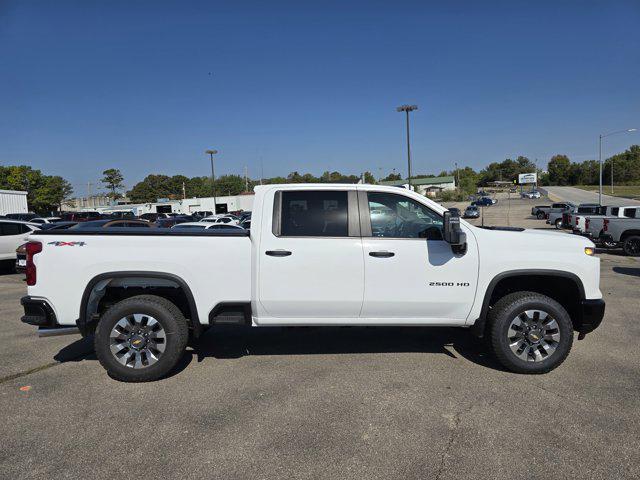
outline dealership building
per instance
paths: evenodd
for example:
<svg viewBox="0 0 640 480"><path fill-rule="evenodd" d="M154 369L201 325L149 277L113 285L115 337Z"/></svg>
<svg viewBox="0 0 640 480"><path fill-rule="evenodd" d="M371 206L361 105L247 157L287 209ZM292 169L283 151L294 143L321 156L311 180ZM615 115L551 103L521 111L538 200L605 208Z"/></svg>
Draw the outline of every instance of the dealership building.
<svg viewBox="0 0 640 480"><path fill-rule="evenodd" d="M411 178L411 184L414 191L423 195L430 197L436 197L440 192L450 190L455 190L455 180L453 176L443 176L439 177ZM392 181L380 181L380 185L403 187L408 189L410 183L405 178L400 180Z"/></svg>

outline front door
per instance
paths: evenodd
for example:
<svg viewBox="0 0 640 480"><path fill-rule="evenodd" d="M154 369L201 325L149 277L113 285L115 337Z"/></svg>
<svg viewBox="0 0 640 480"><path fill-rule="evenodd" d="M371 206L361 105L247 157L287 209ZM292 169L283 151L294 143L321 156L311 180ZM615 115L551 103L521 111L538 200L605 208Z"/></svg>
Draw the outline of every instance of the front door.
<svg viewBox="0 0 640 480"><path fill-rule="evenodd" d="M261 233L258 282L258 298L267 318L307 319L327 320L333 319L358 318L362 306L364 283L364 267L357 206L357 196L355 190L284 190L274 193L274 212L263 212L265 219Z"/></svg>
<svg viewBox="0 0 640 480"><path fill-rule="evenodd" d="M360 212L363 219L363 244L365 267L365 288L362 317L384 320L394 320L399 323L434 323L457 320L463 325L473 305L478 275L478 256L474 236L467 230L467 249L464 255L454 254L450 245L443 240L442 231L443 220L442 216L421 202L406 195L386 192L360 191Z"/></svg>

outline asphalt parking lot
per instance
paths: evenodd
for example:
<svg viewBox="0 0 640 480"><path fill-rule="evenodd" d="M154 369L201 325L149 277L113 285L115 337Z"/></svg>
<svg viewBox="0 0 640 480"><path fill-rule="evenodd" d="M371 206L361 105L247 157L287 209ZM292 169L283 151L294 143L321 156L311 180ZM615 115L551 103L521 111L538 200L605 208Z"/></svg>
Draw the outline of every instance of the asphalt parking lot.
<svg viewBox="0 0 640 480"><path fill-rule="evenodd" d="M476 339L461 329L379 328L217 329L206 334L201 350L188 352L176 373L161 381L145 384L123 384L109 378L94 357L90 343L74 336L37 339L33 328L21 323L19 299L26 291L22 275L0 274L0 411L0 478L123 478L134 477L247 479L252 478L404 478L437 479L640 478L640 349L640 322L640 260L612 252L599 252L602 263L601 288L608 306L602 327L575 344L565 364L543 376L518 375L502 370ZM549 229L544 222L528 218L532 204L546 204L545 200L500 200L499 205L485 209L485 223Z"/></svg>

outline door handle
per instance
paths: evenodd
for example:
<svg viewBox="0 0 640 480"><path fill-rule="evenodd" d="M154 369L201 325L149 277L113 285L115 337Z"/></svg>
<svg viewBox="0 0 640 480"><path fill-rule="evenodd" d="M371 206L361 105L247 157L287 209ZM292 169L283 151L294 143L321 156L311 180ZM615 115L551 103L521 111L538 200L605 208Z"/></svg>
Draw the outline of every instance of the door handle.
<svg viewBox="0 0 640 480"><path fill-rule="evenodd" d="M281 250L270 250L265 252L266 255L270 256L279 257L284 257L289 256L293 253L291 251Z"/></svg>
<svg viewBox="0 0 640 480"><path fill-rule="evenodd" d="M373 257L380 258L389 258L394 256L395 254L394 252L384 251L379 251L375 252L369 252L369 255Z"/></svg>

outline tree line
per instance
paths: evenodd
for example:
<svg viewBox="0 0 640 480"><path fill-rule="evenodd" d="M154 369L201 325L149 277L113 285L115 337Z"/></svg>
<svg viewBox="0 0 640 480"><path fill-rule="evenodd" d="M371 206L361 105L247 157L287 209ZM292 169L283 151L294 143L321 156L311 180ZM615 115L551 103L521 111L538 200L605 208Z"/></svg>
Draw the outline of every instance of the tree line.
<svg viewBox="0 0 640 480"><path fill-rule="evenodd" d="M108 191L108 195L114 199L126 194L131 201L140 203L153 202L160 198L176 199L213 196L235 195L252 191L257 184L290 183L356 183L362 179L366 183L372 184L379 183L369 170L361 175L348 175L335 171L325 171L320 177L310 173L291 172L287 177L279 176L258 180L245 178L239 175L224 175L217 178L213 184L208 176L187 177L183 175L150 174L124 193L124 178L119 169L108 169L103 172L102 183ZM581 162L572 162L567 155L552 156L548 164L548 171L544 172L526 156L491 163L479 171L467 166L456 169L442 171L437 174L419 174L412 178L439 176L455 176L458 187L457 196L470 194L494 181L504 181L513 182L520 173L538 172L540 185L597 185L599 181L599 164L597 160L588 160ZM71 185L63 177L46 175L28 166L0 166L0 189L28 191L29 208L38 212L62 210L73 192ZM611 183L611 166L613 165L614 182L618 184L640 184L640 145L632 145L629 149L606 159L603 166L603 183ZM399 180L403 178L399 173L392 172L380 180L385 181Z"/></svg>
<svg viewBox="0 0 640 480"><path fill-rule="evenodd" d="M26 191L28 205L30 209L37 212L44 213L62 210L66 202L73 193L73 189L70 183L60 176L52 176L43 174L40 170L33 169L31 166L0 166L0 189L9 190Z"/></svg>

